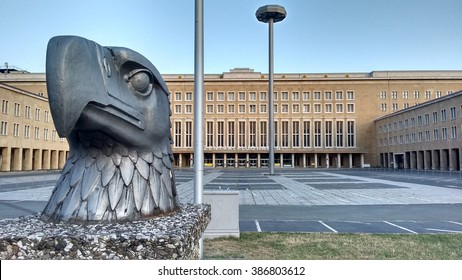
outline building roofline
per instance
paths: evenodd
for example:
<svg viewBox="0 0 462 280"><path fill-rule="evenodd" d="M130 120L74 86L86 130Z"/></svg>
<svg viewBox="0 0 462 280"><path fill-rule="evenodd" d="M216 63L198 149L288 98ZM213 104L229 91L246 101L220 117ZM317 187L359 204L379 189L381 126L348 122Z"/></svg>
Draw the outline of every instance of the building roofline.
<svg viewBox="0 0 462 280"><path fill-rule="evenodd" d="M48 99L47 97L38 95L38 94L23 90L6 84L2 82L0 82L0 88L3 88L21 94L31 97L39 99L43 101L48 101Z"/></svg>

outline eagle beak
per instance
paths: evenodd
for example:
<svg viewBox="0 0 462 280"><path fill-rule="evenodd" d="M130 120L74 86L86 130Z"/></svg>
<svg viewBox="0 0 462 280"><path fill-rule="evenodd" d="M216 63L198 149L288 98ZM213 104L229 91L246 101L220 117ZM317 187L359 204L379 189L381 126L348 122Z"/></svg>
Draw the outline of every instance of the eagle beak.
<svg viewBox="0 0 462 280"><path fill-rule="evenodd" d="M99 46L95 43L80 37L72 36L59 36L51 38L47 48L46 65L46 72L47 88L50 106L53 118L58 134L62 137L68 137L72 131L87 104L93 102L107 104L107 94L103 94L105 91L96 50Z"/></svg>

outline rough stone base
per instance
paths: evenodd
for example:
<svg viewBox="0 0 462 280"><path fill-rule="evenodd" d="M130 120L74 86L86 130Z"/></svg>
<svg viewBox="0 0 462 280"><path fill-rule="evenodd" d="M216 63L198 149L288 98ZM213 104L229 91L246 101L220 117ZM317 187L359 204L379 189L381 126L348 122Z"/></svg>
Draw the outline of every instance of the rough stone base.
<svg viewBox="0 0 462 280"><path fill-rule="evenodd" d="M43 222L38 215L27 216L19 218L0 220L0 260L17 259L107 259L199 259L199 241L211 218L211 205L193 205L189 204L184 206L174 214L143 220L120 223L89 224L85 225L62 223L53 223Z"/></svg>

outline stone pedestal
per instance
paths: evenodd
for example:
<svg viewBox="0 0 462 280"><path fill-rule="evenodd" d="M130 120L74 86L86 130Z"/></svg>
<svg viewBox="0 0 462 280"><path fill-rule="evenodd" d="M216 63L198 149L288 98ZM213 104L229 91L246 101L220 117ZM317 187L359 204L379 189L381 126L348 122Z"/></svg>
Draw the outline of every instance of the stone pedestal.
<svg viewBox="0 0 462 280"><path fill-rule="evenodd" d="M178 212L168 215L143 220L118 223L81 224L58 223L43 222L38 215L4 220L0 220L0 260L15 259L45 259L49 260L60 259L177 259L199 259L199 240L211 219L211 207L207 205L193 205L189 204L183 206Z"/></svg>

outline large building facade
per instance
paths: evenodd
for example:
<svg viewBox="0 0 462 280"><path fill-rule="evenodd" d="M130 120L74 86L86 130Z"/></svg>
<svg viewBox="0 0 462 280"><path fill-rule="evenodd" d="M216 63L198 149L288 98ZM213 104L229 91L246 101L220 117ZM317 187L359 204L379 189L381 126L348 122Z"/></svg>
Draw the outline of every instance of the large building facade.
<svg viewBox="0 0 462 280"><path fill-rule="evenodd" d="M388 167L409 169L430 170L438 170L461 171L462 161L462 90L461 91L391 114L375 119L377 148L377 155L379 163L382 167Z"/></svg>
<svg viewBox="0 0 462 280"><path fill-rule="evenodd" d="M377 129L375 120L403 109L411 110L419 108L419 104L448 96L462 89L462 71L375 71L368 73L301 74L275 74L274 78L275 164L282 167L318 167L349 168L369 166L384 166L382 147L376 136ZM204 129L205 165L212 167L264 167L268 165L268 76L247 68L237 68L221 74L205 74L204 95ZM52 122L47 101L45 75L25 73L0 73L0 90L2 103L0 145L2 153L2 171L17 170L34 170L62 168L69 148L66 142L58 137ZM163 76L170 90L173 149L176 167L190 167L193 161L194 76L190 75L167 74Z"/></svg>

